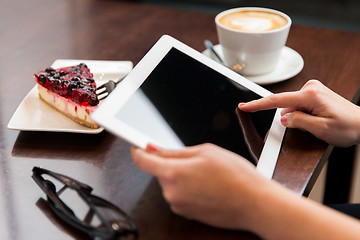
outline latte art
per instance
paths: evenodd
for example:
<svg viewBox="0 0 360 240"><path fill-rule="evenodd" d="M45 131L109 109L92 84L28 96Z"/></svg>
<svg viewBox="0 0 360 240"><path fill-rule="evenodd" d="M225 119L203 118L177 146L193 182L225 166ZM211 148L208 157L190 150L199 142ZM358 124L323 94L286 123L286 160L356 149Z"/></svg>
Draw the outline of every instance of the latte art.
<svg viewBox="0 0 360 240"><path fill-rule="evenodd" d="M261 32L274 30L282 27L287 24L287 20L283 17L277 14L269 12L261 11L239 11L237 12L233 12L223 16L219 19L219 23L229 28L236 30L251 32Z"/></svg>

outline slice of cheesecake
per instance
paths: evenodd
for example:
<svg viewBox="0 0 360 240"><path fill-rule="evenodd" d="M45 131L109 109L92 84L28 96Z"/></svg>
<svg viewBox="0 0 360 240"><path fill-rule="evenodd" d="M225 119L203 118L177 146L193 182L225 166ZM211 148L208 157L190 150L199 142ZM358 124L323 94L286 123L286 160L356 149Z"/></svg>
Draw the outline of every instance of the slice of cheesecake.
<svg viewBox="0 0 360 240"><path fill-rule="evenodd" d="M91 118L90 115L97 107L99 102L96 92L96 84L93 78L93 75L85 64L81 63L79 65L55 69L50 67L38 73L34 74L38 87L38 95L42 100L57 110L79 123L87 126L91 128L100 128Z"/></svg>

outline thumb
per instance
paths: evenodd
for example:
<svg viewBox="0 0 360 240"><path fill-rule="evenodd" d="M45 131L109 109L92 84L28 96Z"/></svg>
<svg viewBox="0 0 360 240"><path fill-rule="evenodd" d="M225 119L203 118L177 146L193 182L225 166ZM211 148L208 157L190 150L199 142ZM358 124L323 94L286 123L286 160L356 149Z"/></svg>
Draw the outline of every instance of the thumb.
<svg viewBox="0 0 360 240"><path fill-rule="evenodd" d="M182 148L184 149L167 149L159 147L150 143L146 145L146 151L157 155L160 156L165 159L174 159L185 158L189 158L193 156L198 152L197 147L198 146L186 147Z"/></svg>
<svg viewBox="0 0 360 240"><path fill-rule="evenodd" d="M151 152L140 148L132 147L131 150L131 154L134 162L136 166L145 172L152 175L157 176L163 172L164 172L164 168L165 170L168 162L164 161L163 160L162 158Z"/></svg>

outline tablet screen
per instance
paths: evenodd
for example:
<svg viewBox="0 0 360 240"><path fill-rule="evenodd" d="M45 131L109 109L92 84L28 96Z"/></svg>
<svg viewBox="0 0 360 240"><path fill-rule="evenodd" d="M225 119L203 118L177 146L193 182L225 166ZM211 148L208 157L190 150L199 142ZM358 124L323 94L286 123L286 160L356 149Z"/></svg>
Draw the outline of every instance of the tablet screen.
<svg viewBox="0 0 360 240"><path fill-rule="evenodd" d="M261 96L247 89L207 66L178 50L173 47L161 61L136 91L116 114L116 118L150 137L163 147L176 148L183 146L190 146L202 143L210 142L241 155L256 164L260 155L267 133L271 126L276 110L269 110L252 113L247 113L236 111L238 103L261 98Z"/></svg>

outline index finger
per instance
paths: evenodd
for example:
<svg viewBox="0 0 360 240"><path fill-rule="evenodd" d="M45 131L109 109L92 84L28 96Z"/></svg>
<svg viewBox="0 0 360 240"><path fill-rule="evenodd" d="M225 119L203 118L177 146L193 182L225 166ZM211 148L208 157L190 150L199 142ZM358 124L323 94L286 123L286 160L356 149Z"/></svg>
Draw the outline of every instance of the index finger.
<svg viewBox="0 0 360 240"><path fill-rule="evenodd" d="M253 112L261 110L266 110L275 108L279 108L300 107L304 102L303 95L298 92L284 92L286 93L281 93L275 94L256 100L251 101L246 103L239 103L238 108L243 111L249 112Z"/></svg>

